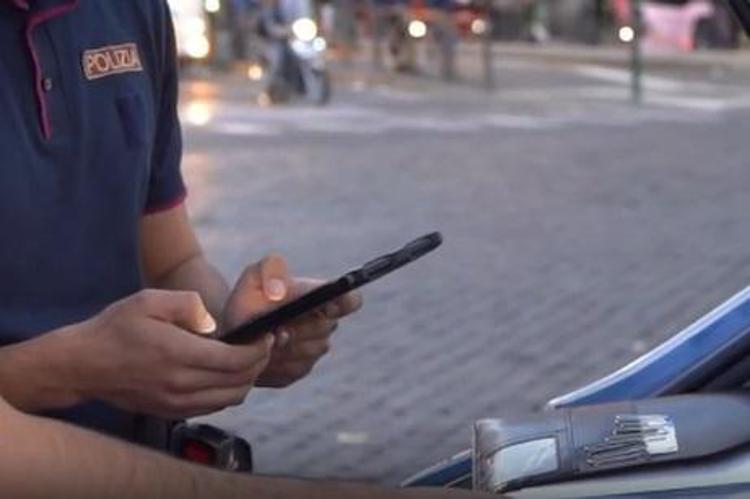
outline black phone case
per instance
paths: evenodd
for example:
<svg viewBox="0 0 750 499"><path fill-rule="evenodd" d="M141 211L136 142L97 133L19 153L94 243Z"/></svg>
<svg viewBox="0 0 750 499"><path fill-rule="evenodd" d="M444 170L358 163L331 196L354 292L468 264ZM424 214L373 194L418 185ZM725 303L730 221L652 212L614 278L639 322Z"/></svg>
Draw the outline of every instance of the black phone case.
<svg viewBox="0 0 750 499"><path fill-rule="evenodd" d="M272 331L297 318L349 292L388 274L431 252L442 244L442 235L437 231L410 242L398 251L382 256L369 262L360 268L349 272L337 280L331 281L280 307L252 320L247 323L224 335L219 339L230 344L244 344L252 342L261 334Z"/></svg>

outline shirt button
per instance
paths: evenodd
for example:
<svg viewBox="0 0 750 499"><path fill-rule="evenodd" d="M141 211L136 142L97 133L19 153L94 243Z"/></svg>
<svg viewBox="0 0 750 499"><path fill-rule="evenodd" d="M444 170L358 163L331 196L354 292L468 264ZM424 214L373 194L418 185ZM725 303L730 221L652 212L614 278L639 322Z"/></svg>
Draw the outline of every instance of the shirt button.
<svg viewBox="0 0 750 499"><path fill-rule="evenodd" d="M53 79L49 77L45 77L42 81L42 87L45 92L49 92L53 90L54 85L53 84Z"/></svg>

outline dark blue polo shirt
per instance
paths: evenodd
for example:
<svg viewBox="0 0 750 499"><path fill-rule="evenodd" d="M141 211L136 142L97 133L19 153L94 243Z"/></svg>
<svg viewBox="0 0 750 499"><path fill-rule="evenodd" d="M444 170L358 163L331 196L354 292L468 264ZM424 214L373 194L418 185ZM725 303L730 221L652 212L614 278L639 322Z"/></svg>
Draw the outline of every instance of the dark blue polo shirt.
<svg viewBox="0 0 750 499"><path fill-rule="evenodd" d="M24 341L51 330L92 317L109 304L141 289L144 285L139 264L138 223L144 214L173 207L183 201L185 191L180 173L181 141L176 111L177 85L175 46L168 8L164 0L0 0L0 225L2 229L0 249L0 345ZM58 414L62 418L124 437L132 436L134 417L97 402Z"/></svg>

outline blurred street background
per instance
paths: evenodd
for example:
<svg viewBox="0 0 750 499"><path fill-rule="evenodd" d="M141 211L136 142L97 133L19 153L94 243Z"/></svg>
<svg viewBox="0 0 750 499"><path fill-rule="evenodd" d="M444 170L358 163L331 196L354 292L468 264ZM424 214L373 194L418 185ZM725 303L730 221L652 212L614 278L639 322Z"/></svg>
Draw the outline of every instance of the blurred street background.
<svg viewBox="0 0 750 499"><path fill-rule="evenodd" d="M442 230L446 244L437 253L364 289L366 308L339 328L332 354L304 381L284 391L256 390L245 404L209 418L253 440L259 472L367 480L391 484L470 445L470 427L474 419L540 410L548 399L600 377L641 355L750 282L750 168L750 49L720 4L705 0L624 2L584 0L465 2L338 1L310 4L315 33L289 19L272 21L290 27L278 39L268 32L261 2L200 0L191 12L188 0L180 0L174 10L184 67L181 108L186 142L185 170L190 188L189 205L209 254L231 278L271 249L285 253L297 274L330 277L432 230ZM327 92L310 97L273 57L295 54L290 38L308 39L321 60L310 67L326 76Z"/></svg>

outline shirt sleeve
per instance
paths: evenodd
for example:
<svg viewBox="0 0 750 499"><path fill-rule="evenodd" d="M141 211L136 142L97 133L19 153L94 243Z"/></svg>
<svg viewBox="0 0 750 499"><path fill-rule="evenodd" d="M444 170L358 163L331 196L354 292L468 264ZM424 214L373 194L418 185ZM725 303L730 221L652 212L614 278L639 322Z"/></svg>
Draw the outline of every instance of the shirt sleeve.
<svg viewBox="0 0 750 499"><path fill-rule="evenodd" d="M169 209L182 204L187 194L181 171L182 149L182 134L177 110L178 92L178 66L174 28L169 10L164 1L164 25L160 56L162 64L158 70L160 74L157 80L157 123L151 162L151 171L145 209L146 215Z"/></svg>

